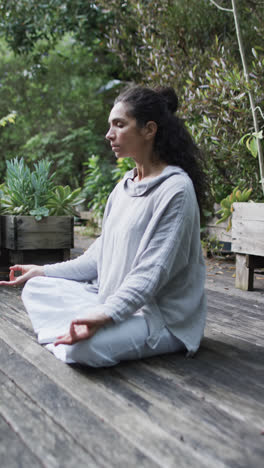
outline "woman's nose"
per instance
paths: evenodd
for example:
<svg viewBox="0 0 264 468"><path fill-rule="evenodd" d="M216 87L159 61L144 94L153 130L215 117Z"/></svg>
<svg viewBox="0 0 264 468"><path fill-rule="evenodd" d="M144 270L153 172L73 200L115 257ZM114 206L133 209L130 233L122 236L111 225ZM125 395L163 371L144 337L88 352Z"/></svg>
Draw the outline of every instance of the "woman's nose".
<svg viewBox="0 0 264 468"><path fill-rule="evenodd" d="M109 128L109 129L105 136L106 139L109 140L113 139L113 133L111 128Z"/></svg>

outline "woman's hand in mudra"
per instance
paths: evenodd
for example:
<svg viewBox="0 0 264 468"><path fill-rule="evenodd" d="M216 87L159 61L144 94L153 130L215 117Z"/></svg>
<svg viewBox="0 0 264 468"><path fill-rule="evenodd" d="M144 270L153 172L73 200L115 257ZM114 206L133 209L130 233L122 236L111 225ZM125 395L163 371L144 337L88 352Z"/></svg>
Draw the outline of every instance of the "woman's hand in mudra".
<svg viewBox="0 0 264 468"><path fill-rule="evenodd" d="M31 265L15 265L10 267L9 270L10 270L9 277L9 281L0 281L0 285L7 286L18 286L23 284L28 280L36 276L44 276L44 268L43 266L35 265L29 264ZM20 275L19 276L15 276L16 272L20 273Z"/></svg>
<svg viewBox="0 0 264 468"><path fill-rule="evenodd" d="M85 318L76 319L71 322L70 328L68 333L63 336L59 336L54 343L55 347L60 344L64 344L71 345L76 343L79 341L88 339L92 337L103 325L112 320L111 318L103 315L102 317L97 316L93 318L89 317Z"/></svg>

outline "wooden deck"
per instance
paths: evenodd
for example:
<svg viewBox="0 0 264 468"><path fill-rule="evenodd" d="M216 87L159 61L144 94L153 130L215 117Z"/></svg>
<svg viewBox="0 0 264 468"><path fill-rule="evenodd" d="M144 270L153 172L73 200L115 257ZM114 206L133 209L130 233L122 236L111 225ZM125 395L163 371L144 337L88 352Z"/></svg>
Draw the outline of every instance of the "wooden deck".
<svg viewBox="0 0 264 468"><path fill-rule="evenodd" d="M199 352L194 359L187 359L181 354L123 363L113 368L96 370L63 364L37 343L21 301L19 289L0 288L0 371L1 386L0 399L0 468L73 467L109 467L216 468L221 467L240 468L263 468L264 461L264 276L256 273L254 292L245 292L234 289L234 264L221 260L208 260L208 271L207 282L209 313L205 337Z"/></svg>

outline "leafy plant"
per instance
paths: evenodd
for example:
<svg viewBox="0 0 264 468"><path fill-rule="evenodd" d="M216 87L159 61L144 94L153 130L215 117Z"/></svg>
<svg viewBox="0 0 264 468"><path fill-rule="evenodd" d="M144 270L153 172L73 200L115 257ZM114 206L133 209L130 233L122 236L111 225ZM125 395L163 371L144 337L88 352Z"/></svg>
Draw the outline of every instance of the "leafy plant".
<svg viewBox="0 0 264 468"><path fill-rule="evenodd" d="M180 0L176 2L157 0L144 1L136 0L121 3L117 0L112 0L110 8L108 0L97 0L97 4L102 6L111 14L114 26L107 33L107 43L110 50L119 56L131 80L151 86L160 85L172 85L178 92L181 104L179 109L198 145L202 148L206 158L206 170L210 186L211 204L218 203L230 193L230 187L246 185L253 187L255 201L263 198L259 182L258 161L249 159L246 148L241 147L238 142L247 129L254 131L251 112L248 99L248 90L253 90L257 99L256 106L263 108L264 99L263 86L263 12L264 4L256 7L250 2L240 2L239 20L243 34L249 66L249 82L245 78L239 57L233 16L225 12L216 10L207 0L189 1Z"/></svg>
<svg viewBox="0 0 264 468"><path fill-rule="evenodd" d="M10 113L4 117L0 119L0 126L4 127L8 124L6 123L15 123L16 113L15 111L14 111Z"/></svg>
<svg viewBox="0 0 264 468"><path fill-rule="evenodd" d="M41 220L44 216L55 215L73 214L75 205L81 201L79 196L80 188L72 192L69 187L56 187L54 183L55 172L50 176L51 162L45 160L39 161L34 164L34 170L30 170L22 157L20 160L16 159L6 162L7 168L6 172L5 183L0 186L1 206L1 211L3 214L24 215L29 215L34 216L36 220Z"/></svg>
<svg viewBox="0 0 264 468"><path fill-rule="evenodd" d="M89 167L86 171L85 176L83 193L88 199L88 209L91 209L97 218L101 219L103 215L108 197L116 184L118 182L122 179L126 172L132 169L135 165L134 161L130 158L118 158L115 165L107 160L103 160L97 155L92 155L85 165Z"/></svg>
<svg viewBox="0 0 264 468"><path fill-rule="evenodd" d="M112 169L112 172L113 180L117 182L121 180L124 177L125 173L129 171L135 167L135 163L134 162L131 158L127 157L125 158L118 158L116 162L116 167Z"/></svg>
<svg viewBox="0 0 264 468"><path fill-rule="evenodd" d="M259 182L258 160L249 157L246 146L242 146L239 142L246 129L252 130L252 118L250 109L248 105L247 88L243 75L238 66L232 62L232 57L229 50L225 50L217 37L211 47L211 55L208 59L208 68L203 76L196 66L191 70L185 88L185 99L183 103L184 112L187 118L189 128L199 146L203 148L206 158L206 169L214 202L218 203L230 194L230 187L239 186L251 186L253 190L253 196L255 200L261 200L263 196ZM256 62L254 73L251 77L251 86L258 92L259 103L264 102L264 96L261 84L264 66L264 61Z"/></svg>
<svg viewBox="0 0 264 468"><path fill-rule="evenodd" d="M216 214L220 214L222 217L215 224L219 224L229 219L228 225L226 229L226 232L230 230L232 226L232 222L233 204L235 202L247 202L249 199L251 195L252 190L251 188L249 189L245 188L242 192L239 188L240 187L235 187L231 194L229 195L224 199L220 202L221 208L221 209L216 212Z"/></svg>
<svg viewBox="0 0 264 468"><path fill-rule="evenodd" d="M69 186L57 186L54 191L50 200L48 201L47 206L50 211L50 215L58 216L67 215L72 215L76 214L73 208L78 205L84 201L84 199L81 199L80 196L81 188L75 189L73 192Z"/></svg>
<svg viewBox="0 0 264 468"><path fill-rule="evenodd" d="M110 89L105 87L113 77L114 61L108 56L103 55L99 43L91 45L86 49L75 40L72 35L66 34L48 54L43 52L42 44L36 44L36 52L38 56L30 54L21 56L13 54L7 46L4 40L0 38L0 56L1 84L0 88L1 116L8 116L11 108L17 110L15 125L8 123L3 130L0 125L1 152L4 157L0 158L0 184L3 180L6 168L5 161L16 157L24 157L25 162L30 166L36 161L46 158L52 161L52 171L56 171L56 178L55 183L59 185L69 185L73 188L79 188L83 183L84 175L83 164L91 154L103 154L109 157L111 153L110 147L106 147L104 137L107 126L107 119L114 97L117 92L117 85Z"/></svg>
<svg viewBox="0 0 264 468"><path fill-rule="evenodd" d="M93 211L96 217L102 218L107 200L109 195L113 189L115 184L112 173L113 165L107 160L101 160L98 155L92 155L85 164L89 168L85 171L84 186L83 193L88 199L88 203L87 207Z"/></svg>
<svg viewBox="0 0 264 468"><path fill-rule="evenodd" d="M258 132L248 133L246 134L241 138L240 143L243 143L245 140L246 146L247 148L253 157L256 158L258 155L258 145L257 140L260 140L264 138L263 135L263 130L262 130Z"/></svg>
<svg viewBox="0 0 264 468"><path fill-rule="evenodd" d="M222 249L224 244L219 241L216 236L211 236L210 238L207 234L207 236L202 237L201 242L202 248L204 249L206 257L213 257L221 252Z"/></svg>
<svg viewBox="0 0 264 468"><path fill-rule="evenodd" d="M32 215L36 217L36 219L40 219L44 216L48 216L49 211L43 209L52 195L54 173L52 176L49 175L51 163L46 160L40 161L34 165L35 170L31 172L29 168L25 163L23 157L19 161L16 157L14 160L6 162L7 168L6 173L5 184L2 185L2 191L3 193L1 203L2 211L5 213L25 215Z"/></svg>
<svg viewBox="0 0 264 468"><path fill-rule="evenodd" d="M254 127L254 131L255 135L259 135L259 125L256 110L255 97L252 89L250 85L250 80L248 64L247 64L244 44L242 38L241 29L238 12L238 8L236 0L231 0L232 8L224 8L219 5L213 0L208 0L212 3L219 9L227 12L231 12L233 16L238 44L239 51L243 69L243 73L244 77L250 105ZM264 195L264 161L262 147L258 138L253 138L253 143L255 143L253 150L257 157L258 156L260 176L261 178L261 184L263 193ZM255 49L252 49L252 52L255 58L258 59L258 55Z"/></svg>

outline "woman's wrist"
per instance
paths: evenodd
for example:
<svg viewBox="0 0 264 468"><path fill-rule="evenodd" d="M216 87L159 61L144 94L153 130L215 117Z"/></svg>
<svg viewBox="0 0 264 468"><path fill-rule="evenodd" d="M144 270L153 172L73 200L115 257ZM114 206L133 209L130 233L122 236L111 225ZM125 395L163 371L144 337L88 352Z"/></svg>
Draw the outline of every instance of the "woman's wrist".
<svg viewBox="0 0 264 468"><path fill-rule="evenodd" d="M33 269L34 275L35 276L47 276L45 275L44 266L38 265Z"/></svg>

